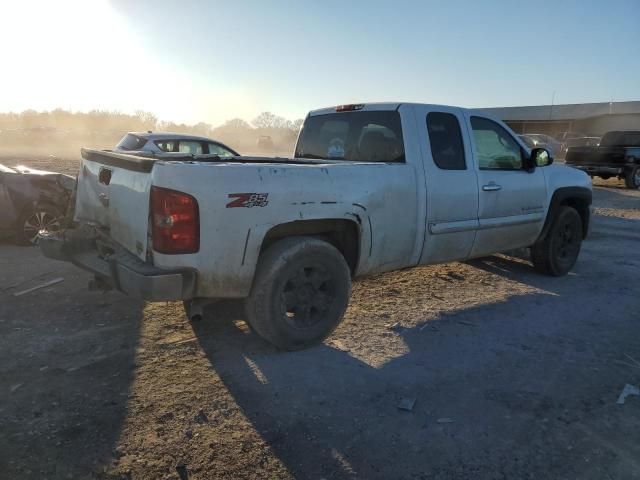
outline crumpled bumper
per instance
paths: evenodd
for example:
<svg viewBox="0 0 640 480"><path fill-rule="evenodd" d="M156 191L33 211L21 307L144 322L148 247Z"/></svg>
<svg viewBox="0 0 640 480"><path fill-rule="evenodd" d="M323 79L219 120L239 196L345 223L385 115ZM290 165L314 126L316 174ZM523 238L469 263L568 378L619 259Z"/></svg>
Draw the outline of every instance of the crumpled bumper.
<svg viewBox="0 0 640 480"><path fill-rule="evenodd" d="M147 263L120 247L111 243L107 244L100 240L77 230L67 230L58 234L41 236L38 243L45 256L62 261L68 261L81 268L92 273L101 284L132 296L151 301L171 301L192 299L195 291L196 272L188 269L164 270Z"/></svg>

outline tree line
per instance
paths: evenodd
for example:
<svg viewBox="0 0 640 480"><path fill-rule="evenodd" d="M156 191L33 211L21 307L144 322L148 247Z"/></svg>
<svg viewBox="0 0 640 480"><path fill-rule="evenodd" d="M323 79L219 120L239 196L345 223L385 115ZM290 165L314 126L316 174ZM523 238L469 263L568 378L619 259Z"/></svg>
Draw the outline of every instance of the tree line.
<svg viewBox="0 0 640 480"><path fill-rule="evenodd" d="M74 149L77 145L98 148L112 148L127 131L166 131L199 135L213 138L229 145L242 153L265 153L258 150L265 150L265 145L273 145L273 151L291 151L303 121L299 119L293 121L269 112L263 112L250 122L239 118L233 118L218 126L202 122L194 124L178 123L160 120L152 113L144 111L136 111L133 115L115 111L97 110L86 112L73 112L61 109L50 111L27 110L19 113L0 113L0 146L16 146L25 147L29 145L45 144L58 145L65 144ZM258 141L267 137L268 141Z"/></svg>

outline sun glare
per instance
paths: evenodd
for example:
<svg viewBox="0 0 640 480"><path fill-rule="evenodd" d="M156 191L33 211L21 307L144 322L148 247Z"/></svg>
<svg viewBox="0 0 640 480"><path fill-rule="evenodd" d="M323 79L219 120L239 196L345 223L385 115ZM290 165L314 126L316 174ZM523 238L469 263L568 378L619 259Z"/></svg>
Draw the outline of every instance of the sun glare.
<svg viewBox="0 0 640 480"><path fill-rule="evenodd" d="M0 32L0 40L5 47L5 64L12 66L3 79L4 86L0 91L0 107L4 110L19 110L27 108L44 109L60 107L74 109L107 108L117 96L127 95L126 80L122 74L136 67L135 59L143 56L133 36L106 1L76 1L44 2L27 1L23 2L12 2L5 13L6 25Z"/></svg>
<svg viewBox="0 0 640 480"><path fill-rule="evenodd" d="M256 95L233 86L218 85L216 80L199 77L197 73L176 69L159 54L148 49L130 22L107 1L62 0L58 2L32 1L10 2L3 13L5 21L0 33L0 43L3 47L3 63L8 67L0 80L0 111L21 111L26 109L47 110L58 108L77 110L105 109L132 112L139 109L153 112L163 119L187 122L205 121L215 123L227 119L232 108L235 115L251 114L257 103Z"/></svg>

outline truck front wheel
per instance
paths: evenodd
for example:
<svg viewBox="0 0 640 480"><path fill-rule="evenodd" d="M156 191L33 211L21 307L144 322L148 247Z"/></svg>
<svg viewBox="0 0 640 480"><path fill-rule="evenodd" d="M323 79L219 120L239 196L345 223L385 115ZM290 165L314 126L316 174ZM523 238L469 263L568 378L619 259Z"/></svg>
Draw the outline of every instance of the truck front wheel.
<svg viewBox="0 0 640 480"><path fill-rule="evenodd" d="M580 251L583 233L581 216L574 208L567 206L561 206L552 221L551 225L544 238L531 247L531 255L534 268L541 273L554 276L562 276L568 273L574 266Z"/></svg>
<svg viewBox="0 0 640 480"><path fill-rule="evenodd" d="M636 189L640 188L640 165L636 165L627 171L625 177L625 184L627 188L632 189Z"/></svg>
<svg viewBox="0 0 640 480"><path fill-rule="evenodd" d="M261 254L251 292L246 301L246 312L249 325L263 338L283 350L298 350L320 342L330 334L340 322L348 304L351 290L351 277L349 268L342 254L331 244L313 237L292 237L277 241Z"/></svg>

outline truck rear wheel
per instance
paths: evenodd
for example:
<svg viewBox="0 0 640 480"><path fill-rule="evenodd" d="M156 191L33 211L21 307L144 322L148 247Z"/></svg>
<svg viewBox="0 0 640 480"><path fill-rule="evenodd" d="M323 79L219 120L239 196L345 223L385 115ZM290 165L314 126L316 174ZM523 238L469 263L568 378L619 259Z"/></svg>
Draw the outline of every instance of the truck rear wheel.
<svg viewBox="0 0 640 480"><path fill-rule="evenodd" d="M583 233L581 217L574 208L567 206L561 206L556 214L548 231L543 239L531 247L531 255L534 268L541 273L554 276L562 276L568 273L574 266L580 251Z"/></svg>
<svg viewBox="0 0 640 480"><path fill-rule="evenodd" d="M342 254L331 244L313 237L291 237L279 241L270 246L260 257L251 293L246 301L246 311L249 325L262 337L282 350L298 350L320 342L330 334L340 322L348 304L351 290L351 277L349 268Z"/></svg>
<svg viewBox="0 0 640 480"><path fill-rule="evenodd" d="M632 189L636 189L640 188L640 166L634 166L627 171L625 177L625 184L627 188Z"/></svg>

